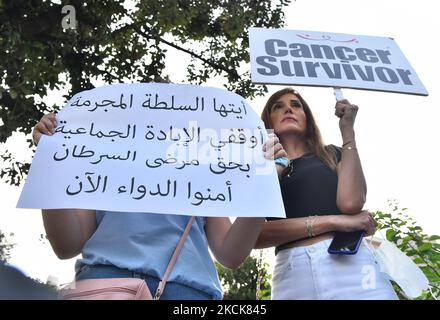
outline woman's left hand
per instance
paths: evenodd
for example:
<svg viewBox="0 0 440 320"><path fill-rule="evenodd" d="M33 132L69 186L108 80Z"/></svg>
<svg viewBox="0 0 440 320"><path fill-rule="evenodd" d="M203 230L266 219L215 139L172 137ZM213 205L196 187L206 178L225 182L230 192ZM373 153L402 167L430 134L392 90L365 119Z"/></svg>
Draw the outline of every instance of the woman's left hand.
<svg viewBox="0 0 440 320"><path fill-rule="evenodd" d="M339 124L341 131L346 130L351 130L354 128L354 124L357 112L358 112L358 106L353 104L350 104L349 101L344 99L344 100L339 101L336 103L335 110L335 115L340 118Z"/></svg>
<svg viewBox="0 0 440 320"><path fill-rule="evenodd" d="M269 160L273 160L278 158L281 157L287 157L287 154L275 133L269 133L267 141L263 146L264 157Z"/></svg>

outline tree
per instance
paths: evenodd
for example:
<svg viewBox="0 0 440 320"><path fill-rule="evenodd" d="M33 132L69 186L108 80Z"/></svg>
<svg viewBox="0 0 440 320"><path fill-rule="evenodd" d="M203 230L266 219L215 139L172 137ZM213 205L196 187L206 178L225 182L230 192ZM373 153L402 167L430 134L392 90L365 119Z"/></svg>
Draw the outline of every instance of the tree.
<svg viewBox="0 0 440 320"><path fill-rule="evenodd" d="M260 257L255 257L251 256L247 258L239 268L235 270L228 269L217 263L216 264L218 274L225 292L224 297L225 300L266 300L270 299L270 275L268 272L268 264L264 262L262 252L264 251L260 250Z"/></svg>
<svg viewBox="0 0 440 320"><path fill-rule="evenodd" d="M0 264L7 263L10 257L10 251L13 247L13 244L10 244L7 240L5 234L0 231Z"/></svg>
<svg viewBox="0 0 440 320"><path fill-rule="evenodd" d="M249 53L248 28L252 26L280 28L284 23L283 9L292 0L239 0L235 1L217 0L134 0L131 8L122 0L69 1L75 10L76 29L62 29L62 22L66 15L62 13L63 5L54 1L32 0L2 0L0 4L0 78L0 114L3 124L0 128L0 143L4 143L16 130L28 134L45 112L53 112L60 109L60 105L47 106L45 100L50 90L61 90L66 98L80 91L92 88L101 80L106 84L125 82L145 82L160 81L174 77L164 73L167 48L171 47L191 57L192 61L187 67L187 82L200 85L213 77L222 78L224 87L248 98L264 94L267 87L252 85L248 69ZM7 165L1 172L0 177L9 184L19 185L28 172L29 163L17 161L13 153L7 152L1 157Z"/></svg>

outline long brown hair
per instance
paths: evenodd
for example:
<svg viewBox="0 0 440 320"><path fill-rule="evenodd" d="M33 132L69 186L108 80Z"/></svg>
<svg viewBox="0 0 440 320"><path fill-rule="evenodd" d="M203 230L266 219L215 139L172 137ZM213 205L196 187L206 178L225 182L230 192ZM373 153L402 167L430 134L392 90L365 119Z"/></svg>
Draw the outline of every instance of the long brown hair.
<svg viewBox="0 0 440 320"><path fill-rule="evenodd" d="M304 136L307 150L314 154L326 164L331 170L336 170L337 161L335 148L324 145L320 131L315 121L310 108L307 103L297 91L291 88L285 88L274 93L268 100L261 114L261 118L267 129L274 129L270 119L270 114L275 103L283 96L287 94L294 94L300 101L306 116L306 131Z"/></svg>

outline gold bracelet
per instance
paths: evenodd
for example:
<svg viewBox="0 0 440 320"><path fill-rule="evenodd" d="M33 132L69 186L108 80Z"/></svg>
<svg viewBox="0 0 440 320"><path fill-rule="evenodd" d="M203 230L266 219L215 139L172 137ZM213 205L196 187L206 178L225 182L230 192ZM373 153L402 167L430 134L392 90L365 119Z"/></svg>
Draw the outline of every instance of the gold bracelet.
<svg viewBox="0 0 440 320"><path fill-rule="evenodd" d="M311 229L311 233L312 237L314 237L317 235L314 233L313 226L314 224L318 218L318 217L316 214L313 218L313 220L312 220L310 225Z"/></svg>
<svg viewBox="0 0 440 320"><path fill-rule="evenodd" d="M343 147L348 144L352 142L354 142L354 140L350 140L342 144L342 148Z"/></svg>
<svg viewBox="0 0 440 320"><path fill-rule="evenodd" d="M311 238L312 236L310 222L310 218L312 217L308 216L305 221L305 224L307 233L307 237Z"/></svg>
<svg viewBox="0 0 440 320"><path fill-rule="evenodd" d="M316 214L315 216L308 216L305 221L305 224L307 232L307 236L310 238L315 237L315 235L313 231L313 225L317 218ZM312 219L313 217L313 221Z"/></svg>

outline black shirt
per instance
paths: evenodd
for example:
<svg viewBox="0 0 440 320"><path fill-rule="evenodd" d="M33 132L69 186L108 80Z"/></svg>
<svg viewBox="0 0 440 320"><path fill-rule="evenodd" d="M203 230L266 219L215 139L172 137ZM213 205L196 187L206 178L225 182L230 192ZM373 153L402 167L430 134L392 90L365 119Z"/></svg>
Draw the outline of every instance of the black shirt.
<svg viewBox="0 0 440 320"><path fill-rule="evenodd" d="M312 215L332 215L341 213L336 204L336 199L338 179L337 173L324 164L315 154L307 154L299 158L291 160L288 167L284 170L283 175L280 181L280 185L286 214L286 218L295 218L306 217ZM337 162L341 160L341 150L334 146L330 146L336 149ZM268 220L273 220L278 218L268 218Z"/></svg>

